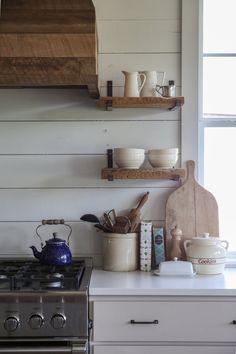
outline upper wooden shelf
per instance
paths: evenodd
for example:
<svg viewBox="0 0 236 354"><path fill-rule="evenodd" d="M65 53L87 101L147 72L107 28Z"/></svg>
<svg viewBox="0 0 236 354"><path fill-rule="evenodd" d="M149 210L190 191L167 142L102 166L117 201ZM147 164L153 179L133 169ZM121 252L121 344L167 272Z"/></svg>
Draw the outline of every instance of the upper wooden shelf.
<svg viewBox="0 0 236 354"><path fill-rule="evenodd" d="M114 168L103 168L102 171L101 175L102 179L106 179L110 181L112 181L115 179L163 179L178 180L185 177L185 169L181 169L179 168L177 169L173 168L167 169L158 168L144 169L134 169Z"/></svg>
<svg viewBox="0 0 236 354"><path fill-rule="evenodd" d="M182 106L184 103L184 97L181 96L177 97L112 97L106 96L104 97L100 97L99 101L99 105L100 107L104 107L108 110L112 110L112 107L123 108L156 108L167 109L172 110Z"/></svg>

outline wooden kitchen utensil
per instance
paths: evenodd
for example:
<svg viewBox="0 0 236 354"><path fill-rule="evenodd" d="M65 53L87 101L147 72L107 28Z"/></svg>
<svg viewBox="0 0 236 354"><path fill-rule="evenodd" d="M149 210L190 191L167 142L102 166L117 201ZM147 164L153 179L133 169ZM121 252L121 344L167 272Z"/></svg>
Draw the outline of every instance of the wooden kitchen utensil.
<svg viewBox="0 0 236 354"><path fill-rule="evenodd" d="M107 213L104 213L104 217L105 225L106 226L110 229L112 230L114 224L110 217Z"/></svg>
<svg viewBox="0 0 236 354"><path fill-rule="evenodd" d="M166 249L167 259L170 259L171 231L177 224L182 231L181 244L182 255L183 253L183 259L186 259L186 255L183 246L184 241L193 237L202 235L208 232L211 236L218 237L219 235L218 206L214 196L200 185L199 185L194 176L195 162L190 160L191 161L187 161L187 177L185 183L171 194L167 200L166 207Z"/></svg>
<svg viewBox="0 0 236 354"><path fill-rule="evenodd" d="M107 227L107 226L100 224L95 224L94 227L105 232L110 232L108 233L112 232L112 230L108 228Z"/></svg>
<svg viewBox="0 0 236 354"><path fill-rule="evenodd" d="M96 215L92 214L85 214L81 216L80 219L81 220L93 223L100 223L99 219Z"/></svg>
<svg viewBox="0 0 236 354"><path fill-rule="evenodd" d="M128 215L129 221L130 219L131 227L131 232L135 232L138 226L141 221L141 209L148 199L149 193L148 191L141 199L137 207L131 210L129 214Z"/></svg>
<svg viewBox="0 0 236 354"><path fill-rule="evenodd" d="M123 234L131 232L131 224L129 218L125 216L117 216L116 219L115 223L112 228L112 232L117 233L121 233Z"/></svg>

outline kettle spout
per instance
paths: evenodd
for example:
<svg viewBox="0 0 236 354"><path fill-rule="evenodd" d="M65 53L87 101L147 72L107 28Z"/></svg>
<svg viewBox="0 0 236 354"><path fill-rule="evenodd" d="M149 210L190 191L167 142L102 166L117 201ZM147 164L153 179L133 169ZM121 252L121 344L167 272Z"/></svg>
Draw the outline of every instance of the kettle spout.
<svg viewBox="0 0 236 354"><path fill-rule="evenodd" d="M41 257L41 252L38 251L35 246L31 246L30 248L32 249L34 257L38 259L42 258Z"/></svg>

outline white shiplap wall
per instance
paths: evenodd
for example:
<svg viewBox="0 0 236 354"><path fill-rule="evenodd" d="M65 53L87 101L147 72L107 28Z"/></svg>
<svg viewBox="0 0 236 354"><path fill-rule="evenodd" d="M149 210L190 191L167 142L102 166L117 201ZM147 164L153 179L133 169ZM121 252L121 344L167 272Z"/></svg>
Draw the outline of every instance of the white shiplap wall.
<svg viewBox="0 0 236 354"><path fill-rule="evenodd" d="M121 146L125 147L156 148L181 146L181 130L180 111L169 112L156 109L114 109L111 113L97 108L97 102L89 98L85 91L73 89L0 89L0 254L7 256L31 256L29 246L33 244L40 246L35 234L35 228L43 218L64 218L73 228L70 246L74 255L93 255L97 264L101 261L101 236L92 225L80 221L80 216L85 213L94 213L101 217L103 212L113 208L120 214L133 207L144 192L150 190L150 198L143 210L143 219L152 220L161 226L164 222L166 197L176 188L176 183L169 181L127 180L110 182L100 179L101 168L106 166L106 149ZM181 0L95 0L94 1L97 16L100 90L102 96L106 93L106 80L113 80L114 88L114 95L122 95L124 80L121 70L133 71L154 69L167 72L167 80L174 79L180 93L180 69L181 51L180 47L181 25ZM49 238L49 229L45 228L43 233L45 238Z"/></svg>

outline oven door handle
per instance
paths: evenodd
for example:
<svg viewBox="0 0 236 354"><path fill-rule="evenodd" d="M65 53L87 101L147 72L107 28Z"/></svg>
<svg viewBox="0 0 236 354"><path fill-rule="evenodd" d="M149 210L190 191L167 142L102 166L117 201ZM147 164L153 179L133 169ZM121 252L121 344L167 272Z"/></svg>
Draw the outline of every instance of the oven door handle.
<svg viewBox="0 0 236 354"><path fill-rule="evenodd" d="M74 343L70 346L65 347L57 346L38 346L40 347L34 346L24 346L8 347L4 347L0 346L0 354L53 354L51 353L56 354L54 353L61 354L83 354L87 353L87 343Z"/></svg>

